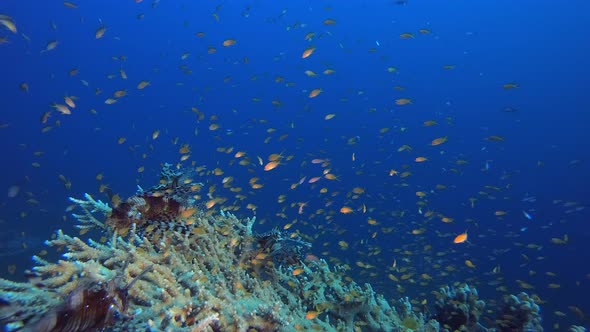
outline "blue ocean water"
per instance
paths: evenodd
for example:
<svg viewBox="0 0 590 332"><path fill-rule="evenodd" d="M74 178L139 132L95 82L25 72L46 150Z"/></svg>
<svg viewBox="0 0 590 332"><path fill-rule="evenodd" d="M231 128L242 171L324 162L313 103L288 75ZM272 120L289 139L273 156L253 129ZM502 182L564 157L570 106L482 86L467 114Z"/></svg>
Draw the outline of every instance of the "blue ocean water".
<svg viewBox="0 0 590 332"><path fill-rule="evenodd" d="M389 299L411 296L426 309L440 286L455 282L470 282L492 306L503 295L525 291L541 298L545 329L565 330L570 324L586 325L590 290L588 209L590 188L587 88L590 84L589 5L587 1L330 1L87 1L5 1L0 3L0 12L16 25L16 33L1 25L0 135L3 153L0 207L1 232L23 236L23 242L2 246L2 275L17 278L32 264L27 257L43 249L30 240L49 238L56 229L73 230L67 199L88 193L108 201L108 191L127 198L140 186L148 187L157 182L161 164L167 162L204 170L196 181L204 182L211 197L224 197L223 209L234 209L239 217L258 216L260 232L277 226L312 237L315 255L349 267L352 279L369 282ZM52 104L66 105L65 95L76 103L70 114L61 114ZM263 170L271 154L281 154L279 166L272 170ZM469 242L455 244L452 239L465 231ZM303 51L313 46L314 52L302 59ZM447 138L441 145L432 145L435 138ZM317 97L308 97L314 89L322 89ZM143 90L137 87L142 80L150 83ZM51 41L58 41L54 49L46 50ZM186 144L191 153L179 153ZM234 157L241 150L246 157ZM16 265L14 277L8 273ZM258 190L251 183L263 184Z"/></svg>

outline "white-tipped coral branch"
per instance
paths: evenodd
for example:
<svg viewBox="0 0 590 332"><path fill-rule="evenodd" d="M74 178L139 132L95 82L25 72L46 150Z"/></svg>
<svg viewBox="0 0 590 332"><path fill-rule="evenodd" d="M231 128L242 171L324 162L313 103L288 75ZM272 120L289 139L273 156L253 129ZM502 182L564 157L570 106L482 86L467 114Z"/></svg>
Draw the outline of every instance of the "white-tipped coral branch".
<svg viewBox="0 0 590 332"><path fill-rule="evenodd" d="M219 315L218 313L214 313L200 321L191 331L192 332L200 332L205 331L205 329L214 323L218 322L219 320Z"/></svg>
<svg viewBox="0 0 590 332"><path fill-rule="evenodd" d="M92 196L85 192L85 200L69 197L69 200L76 204L85 214L72 214L72 216L78 220L82 224L75 226L81 229L85 229L94 227L105 228L105 224L97 219L94 214L101 214L100 218L104 218L104 216L108 216L112 211L112 208L107 204L99 200L95 200Z"/></svg>

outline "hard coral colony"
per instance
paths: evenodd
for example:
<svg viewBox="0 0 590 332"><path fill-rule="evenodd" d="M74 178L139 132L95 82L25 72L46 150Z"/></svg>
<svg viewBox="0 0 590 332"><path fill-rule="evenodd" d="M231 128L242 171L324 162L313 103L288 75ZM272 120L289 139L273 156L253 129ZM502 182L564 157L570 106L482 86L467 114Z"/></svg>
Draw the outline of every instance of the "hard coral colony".
<svg viewBox="0 0 590 332"><path fill-rule="evenodd" d="M66 251L55 264L36 256L29 282L21 283L0 279L0 320L8 331L327 331L476 331L486 330L478 321L485 303L477 298L477 292L468 286L441 289L432 315L417 312L407 297L390 305L381 295L375 294L369 284L361 286L352 281L345 281L343 269L329 266L324 260L307 260L303 258L312 245L298 237L275 230L262 234L253 234L254 218L241 220L223 210L216 215L206 212L193 198L200 185L191 183L189 173L174 169L168 163L162 168L160 184L147 190L139 189L135 195L113 208L87 194L85 200L71 199L83 213L73 215L80 223L77 227L85 231L97 227L111 239L102 243L89 238L87 242L60 232L46 244ZM508 297L493 327L498 331L541 331L539 308L530 297L522 293L517 296Z"/></svg>

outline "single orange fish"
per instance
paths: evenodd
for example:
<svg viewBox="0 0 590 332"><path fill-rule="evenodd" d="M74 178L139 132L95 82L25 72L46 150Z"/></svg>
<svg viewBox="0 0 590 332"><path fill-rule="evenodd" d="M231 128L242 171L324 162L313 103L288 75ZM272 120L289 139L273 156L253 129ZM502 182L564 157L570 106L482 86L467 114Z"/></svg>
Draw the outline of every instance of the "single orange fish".
<svg viewBox="0 0 590 332"><path fill-rule="evenodd" d="M234 39L228 39L223 41L223 46L226 47L232 46L236 44L236 40Z"/></svg>
<svg viewBox="0 0 590 332"><path fill-rule="evenodd" d="M467 241L468 237L467 231L456 236L453 241L456 244L462 243L466 241Z"/></svg>
<svg viewBox="0 0 590 332"><path fill-rule="evenodd" d="M305 318L309 320L314 319L318 316L319 313L316 311L308 311L305 316Z"/></svg>
<svg viewBox="0 0 590 332"><path fill-rule="evenodd" d="M310 178L308 181L309 184L314 183L320 180L322 178L320 177L312 177L314 178Z"/></svg>
<svg viewBox="0 0 590 332"><path fill-rule="evenodd" d="M395 102L396 105L401 105L399 106L405 105L412 104L412 103L411 99L405 98L398 98L400 99L396 99Z"/></svg>
<svg viewBox="0 0 590 332"><path fill-rule="evenodd" d="M328 173L324 175L325 178L329 180L337 180L337 179L336 175L329 173Z"/></svg>
<svg viewBox="0 0 590 332"><path fill-rule="evenodd" d="M322 90L318 88L313 90L309 93L308 97L310 98L314 98L318 96L322 91Z"/></svg>
<svg viewBox="0 0 590 332"><path fill-rule="evenodd" d="M292 271L293 276L296 276L304 272L304 269L302 268L298 268Z"/></svg>
<svg viewBox="0 0 590 332"><path fill-rule="evenodd" d="M340 209L340 212L344 214L348 214L353 212L352 208L345 206Z"/></svg>
<svg viewBox="0 0 590 332"><path fill-rule="evenodd" d="M196 211L196 208L190 208L181 212L181 217L186 219L187 218L191 217Z"/></svg>
<svg viewBox="0 0 590 332"><path fill-rule="evenodd" d="M150 85L150 82L146 80L142 80L144 81L140 81L137 86L137 89L141 89L140 90L145 88L146 87Z"/></svg>
<svg viewBox="0 0 590 332"><path fill-rule="evenodd" d="M205 205L207 209L209 209L213 207L217 202L217 199L212 199L208 201L207 201Z"/></svg>
<svg viewBox="0 0 590 332"><path fill-rule="evenodd" d="M268 162L264 167L264 170L267 171L269 171L277 167L280 163L279 161L270 161L272 162Z"/></svg>
<svg viewBox="0 0 590 332"><path fill-rule="evenodd" d="M301 58L304 59L308 57L315 51L315 47L307 47L302 54Z"/></svg>
<svg viewBox="0 0 590 332"><path fill-rule="evenodd" d="M436 146L445 143L447 141L447 137L446 136L444 137L440 137L433 140L432 140L431 144L432 146Z"/></svg>

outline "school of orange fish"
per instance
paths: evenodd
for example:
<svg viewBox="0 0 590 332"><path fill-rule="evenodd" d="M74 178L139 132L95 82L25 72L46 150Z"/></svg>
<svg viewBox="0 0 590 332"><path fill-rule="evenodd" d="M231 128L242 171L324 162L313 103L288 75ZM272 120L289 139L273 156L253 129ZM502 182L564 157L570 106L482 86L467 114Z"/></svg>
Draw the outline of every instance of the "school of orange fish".
<svg viewBox="0 0 590 332"><path fill-rule="evenodd" d="M179 89L196 84L193 76L200 75L215 83L193 89L205 99L170 115L192 126L191 136L182 135L174 128L135 120L141 134L120 133L115 139L102 141L105 150L127 148L131 158L118 168L136 168L139 185L146 173L157 174L159 153L165 150L176 150L177 166L193 168L195 196L211 214L221 209L246 217L255 214L263 227L281 227L314 243L312 258L324 258L349 269L352 277L370 282L376 290L388 293L391 297L412 296L417 307L428 307L438 286L455 282L467 282L479 288L507 294L525 290L552 309L553 325L588 318L579 304L556 301L564 287L578 287L590 281L589 270L562 285L559 271L549 271L544 264L547 251L564 253L570 242L568 234L559 231L570 215L579 214L586 207L580 202L559 198L550 198L564 211L560 221L549 222L535 212L535 197L516 196L510 180L520 174L505 164L502 172L495 169L494 160L482 159L478 152L460 150L470 140L499 154L510 138L484 133L477 137L467 137L454 129L457 117L420 108L421 101L411 97L411 87L401 85L398 67L385 54L379 59L380 43L371 46L339 37L339 25L352 29L346 19L330 18L331 8L317 9L326 17L318 22L290 19L287 8L261 24L285 34L285 41L272 41L260 46L262 36L235 36L214 40L211 31L185 29L190 50L166 56L180 62L178 70L188 78L171 83ZM46 102L52 106L39 112L41 131L48 139L68 121L77 121L75 113L84 112L114 121L127 99L142 98L170 83L159 80L155 69L143 70L144 77L134 77L125 72L131 61L125 54L125 43L102 45L103 40L119 40L118 32L99 19L89 40L112 55L113 66L104 69L109 85L120 86L108 94L105 87L90 83L99 79L83 76L86 69L74 66L65 75L80 82L79 89L93 89L95 100L80 99L75 91L61 91L62 96ZM350 72L350 68L339 68L337 59L353 53L363 60L380 65L390 94L385 105L372 105L363 99L371 87L358 87L340 72ZM0 16L0 47L9 47L14 38L30 41L30 51L47 58L70 40L51 39L35 50L35 37L22 33L27 24L5 13ZM302 76L288 78L273 70L254 72L252 63L257 63L256 48L274 54L275 69L285 65L296 69ZM234 100L220 109L206 103L208 91L222 91L226 96L243 95L245 86L253 86L249 100ZM111 192L118 186L108 183L109 174L87 167L85 176L97 177L98 192L108 193L112 205L120 203L122 196ZM415 32L399 31L394 38L403 42L428 43L435 31L421 26ZM86 27L93 21L77 13L85 4L66 1L59 5L71 15L80 17L80 25ZM220 5L208 11L209 24L229 24L225 6ZM158 0L150 4L135 0L141 11L134 19L139 22L159 10ZM221 57L225 66L197 72L197 62L209 61L206 57ZM20 82L21 98L33 98L39 88L30 82ZM517 94L520 86L508 79L496 89ZM480 174L489 182L470 186L460 181L464 177L474 178ZM431 71L452 72L460 65L440 63ZM33 169L43 167L38 159L46 153L37 149L30 164ZM67 191L72 189L72 177L61 174L57 177ZM253 20L254 10L248 6L239 14L242 21ZM248 122L235 127L236 114L252 113ZM340 80L351 84L349 91L328 88ZM282 43L299 45L299 52L281 52ZM30 207L42 205L34 193L26 193ZM9 199L23 194L17 185L9 188ZM527 228L534 228L544 236L527 239ZM368 106L363 110L351 110L350 103L360 101ZM98 127L81 140L96 139L101 131ZM531 168L543 168L543 161L531 161ZM390 118L389 126L374 119ZM58 30L58 22L51 21L51 29ZM157 106L146 112L163 112ZM502 263L510 255L510 264ZM3 121L2 129L11 124ZM202 163L213 158L215 163Z"/></svg>

